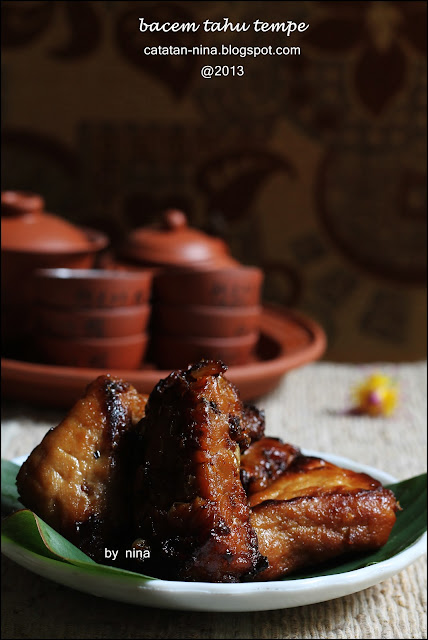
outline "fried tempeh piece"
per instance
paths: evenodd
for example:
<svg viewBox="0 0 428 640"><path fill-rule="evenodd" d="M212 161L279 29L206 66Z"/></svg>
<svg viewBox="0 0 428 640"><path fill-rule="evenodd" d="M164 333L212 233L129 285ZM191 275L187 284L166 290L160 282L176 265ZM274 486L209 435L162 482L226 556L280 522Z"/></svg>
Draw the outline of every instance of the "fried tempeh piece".
<svg viewBox="0 0 428 640"><path fill-rule="evenodd" d="M263 437L265 426L265 418L264 411L257 408L253 405L245 403L241 407L240 413L231 416L230 425L230 436L238 444L241 453L247 450L252 443Z"/></svg>
<svg viewBox="0 0 428 640"><path fill-rule="evenodd" d="M244 452L250 444L263 438L265 429L265 413L252 404L244 403L241 420L241 429L244 435L241 442L239 442L241 451Z"/></svg>
<svg viewBox="0 0 428 640"><path fill-rule="evenodd" d="M23 504L32 510L56 530L96 560L102 559L104 546L118 546L121 536L127 532L132 521L131 499L134 468L132 464L132 457L136 442L135 426L144 414L147 396L140 394L127 382L106 375L99 377L87 387L85 396L76 403L63 421L56 427L50 430L22 466L17 477L17 487Z"/></svg>
<svg viewBox="0 0 428 640"><path fill-rule="evenodd" d="M252 494L266 488L274 482L279 476L285 472L290 465L300 453L299 449L290 444L284 443L278 438L266 437L252 443L248 449L241 455L240 466L242 483L248 495Z"/></svg>
<svg viewBox="0 0 428 640"><path fill-rule="evenodd" d="M251 522L257 534L260 552L268 558L269 567L256 576L255 580L273 580L300 568L311 566L346 553L374 550L385 544L396 519L395 513L400 508L392 492L382 487L381 483L367 475L340 468L323 460L299 456L284 474L266 489L250 496Z"/></svg>
<svg viewBox="0 0 428 640"><path fill-rule="evenodd" d="M233 386L223 377L226 367L218 362L204 361L183 371L176 371L158 384L149 396L145 417L140 424L144 432L145 450L143 462L137 473L136 489L136 517L140 539L136 545L150 545L153 563L150 569L159 577L218 582L236 582L250 577L267 565L266 560L259 554L256 536L249 522L250 512L239 474L239 447L235 438L242 414L242 405Z"/></svg>

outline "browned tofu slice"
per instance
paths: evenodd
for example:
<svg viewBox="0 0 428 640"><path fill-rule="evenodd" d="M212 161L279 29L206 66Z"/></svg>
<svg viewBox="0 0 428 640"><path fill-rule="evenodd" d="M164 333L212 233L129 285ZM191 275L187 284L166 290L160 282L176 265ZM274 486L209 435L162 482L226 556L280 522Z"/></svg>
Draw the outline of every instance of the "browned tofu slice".
<svg viewBox="0 0 428 640"><path fill-rule="evenodd" d="M249 448L241 455L240 463L241 479L248 496L270 486L280 475L284 473L300 453L300 450L292 445L282 442L279 438L265 437L251 444Z"/></svg>
<svg viewBox="0 0 428 640"><path fill-rule="evenodd" d="M360 552L378 549L386 543L396 519L395 514L399 506L392 492L382 487L381 483L367 475L340 468L323 460L300 456L283 475L266 489L253 494L249 499L252 508L251 523L257 534L260 552L268 558L269 567L256 576L255 580L273 580L298 569L312 566L350 552Z"/></svg>
<svg viewBox="0 0 428 640"><path fill-rule="evenodd" d="M63 421L56 427L50 430L22 466L17 477L17 487L23 504L32 510L55 529L95 559L103 558L103 547L116 542L130 526L132 510L131 506L132 476L132 461L136 443L135 425L143 417L147 396L141 395L127 382L106 375L99 377L87 387L85 396L76 403Z"/></svg>

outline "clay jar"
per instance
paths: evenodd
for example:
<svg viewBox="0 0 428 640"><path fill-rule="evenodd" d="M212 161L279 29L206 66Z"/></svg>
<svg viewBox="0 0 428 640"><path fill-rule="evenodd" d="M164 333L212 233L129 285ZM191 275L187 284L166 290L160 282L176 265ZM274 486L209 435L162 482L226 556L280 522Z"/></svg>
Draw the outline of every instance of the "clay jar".
<svg viewBox="0 0 428 640"><path fill-rule="evenodd" d="M97 254L108 245L108 240L104 234L94 231L81 229L55 215L44 211L44 199L37 194L15 191L3 191L1 197L1 231L2 235L1 254L2 317L7 326L2 327L4 339L22 338L22 334L30 330L29 323L31 304L33 300L33 290L32 275L35 269L45 267L87 268L93 266Z"/></svg>
<svg viewBox="0 0 428 640"><path fill-rule="evenodd" d="M258 331L261 312L261 306L224 307L220 306L188 305L158 304L156 310L156 326L159 332L172 336L182 336L231 338L249 334Z"/></svg>
<svg viewBox="0 0 428 640"><path fill-rule="evenodd" d="M156 361L161 367L168 368L183 367L205 357L222 360L229 366L248 364L252 359L259 335L261 287L263 279L263 272L256 267L237 266L224 269L213 269L201 271L184 271L160 274L155 283L155 324L157 332L154 338L154 350Z"/></svg>
<svg viewBox="0 0 428 640"><path fill-rule="evenodd" d="M40 351L48 362L57 365L82 368L93 368L105 370L130 370L139 368L143 360L147 345L148 338L147 333L133 336L102 338L65 338L41 335L38 336L38 343Z"/></svg>
<svg viewBox="0 0 428 640"><path fill-rule="evenodd" d="M189 226L186 215L180 210L170 209L163 213L161 220L156 224L136 229L129 234L120 253L120 258L130 265L140 265L153 267L161 272L180 269L188 269L201 270L231 266L239 264L231 255L225 242L219 238L215 238Z"/></svg>
<svg viewBox="0 0 428 640"><path fill-rule="evenodd" d="M152 283L152 272L140 270L131 272L118 270L64 269L59 269L40 269L35 272L34 283L37 301L46 305L69 309L97 309L119 307L146 304L150 299Z"/></svg>
<svg viewBox="0 0 428 640"><path fill-rule="evenodd" d="M144 333L147 327L152 305L146 304L123 307L92 309L62 309L46 305L39 305L34 310L34 315L37 319L37 329L42 333L53 336L69 338L94 338L98 337L107 338L136 335Z"/></svg>
<svg viewBox="0 0 428 640"><path fill-rule="evenodd" d="M156 279L154 292L156 300L171 304L190 305L194 304L225 307L246 307L257 306L260 301L263 273L258 267L237 266L228 268L219 268L201 271L188 271L160 274Z"/></svg>
<svg viewBox="0 0 428 640"><path fill-rule="evenodd" d="M167 369L188 366L203 357L223 359L226 364L244 364L250 361L259 335L260 295L263 273L255 267L243 267L232 257L226 244L222 239L213 237L189 226L184 212L172 209L165 211L159 223L135 230L129 234L121 255L128 265L137 264L149 266L155 269L153 307L153 319L151 333L151 353L156 365Z"/></svg>
<svg viewBox="0 0 428 640"><path fill-rule="evenodd" d="M158 336L155 342L156 356L157 362L161 368L170 369L184 368L189 364L198 362L201 358L220 360L229 366L234 366L248 364L253 359L253 352L259 336L258 330L248 334L236 337L215 337L171 336L166 335Z"/></svg>
<svg viewBox="0 0 428 640"><path fill-rule="evenodd" d="M44 269L35 271L34 279L37 303L34 308L39 352L44 360L57 365L111 369L138 369L144 360L148 341L147 326L149 318L152 275L150 271L120 271L65 269Z"/></svg>

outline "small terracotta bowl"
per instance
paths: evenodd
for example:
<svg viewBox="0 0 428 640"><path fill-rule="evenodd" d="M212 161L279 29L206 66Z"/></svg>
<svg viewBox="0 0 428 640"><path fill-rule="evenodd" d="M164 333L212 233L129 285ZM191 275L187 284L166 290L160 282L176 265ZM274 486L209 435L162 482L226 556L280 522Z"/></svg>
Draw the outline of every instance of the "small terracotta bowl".
<svg viewBox="0 0 428 640"><path fill-rule="evenodd" d="M98 338L133 336L144 333L147 327L151 309L149 304L118 307L98 309L63 309L40 304L33 310L35 331L46 335L73 338L91 337Z"/></svg>
<svg viewBox="0 0 428 640"><path fill-rule="evenodd" d="M169 336L157 336L154 340L154 356L158 367L166 369L176 369L184 367L203 358L210 359L219 359L229 366L246 364L253 359L253 353L259 337L259 332L254 332L248 335L230 338L212 338Z"/></svg>
<svg viewBox="0 0 428 640"><path fill-rule="evenodd" d="M34 278L37 302L61 308L106 308L135 305L139 305L147 303L151 295L152 275L151 271L145 270L131 272L111 270L79 269L40 269L35 272Z"/></svg>
<svg viewBox="0 0 428 640"><path fill-rule="evenodd" d="M139 334L139 335L114 338L69 338L38 335L37 340L40 355L44 360L53 364L80 368L119 369L130 370L139 368L144 358L148 340L148 334Z"/></svg>
<svg viewBox="0 0 428 640"><path fill-rule="evenodd" d="M155 299L163 303L186 305L231 306L256 306L260 304L263 275L261 269L254 267L239 266L231 268L199 271L166 272L162 273L156 277L154 284Z"/></svg>
<svg viewBox="0 0 428 640"><path fill-rule="evenodd" d="M154 328L162 334L178 336L210 337L223 337L228 338L246 335L258 330L261 313L261 306L234 307L206 306L199 305L185 306L162 304L156 305Z"/></svg>

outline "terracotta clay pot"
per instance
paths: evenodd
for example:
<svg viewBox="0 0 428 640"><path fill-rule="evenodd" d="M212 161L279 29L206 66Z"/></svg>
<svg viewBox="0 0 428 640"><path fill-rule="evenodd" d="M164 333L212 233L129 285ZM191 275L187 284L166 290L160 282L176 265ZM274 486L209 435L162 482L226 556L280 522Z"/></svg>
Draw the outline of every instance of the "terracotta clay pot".
<svg viewBox="0 0 428 640"><path fill-rule="evenodd" d="M50 336L76 338L89 337L102 338L131 336L144 333L146 331L151 310L151 306L147 304L133 306L96 309L64 309L43 305L37 305L34 309L34 321L35 331Z"/></svg>
<svg viewBox="0 0 428 640"><path fill-rule="evenodd" d="M53 214L44 211L45 204L43 198L36 194L12 191L3 191L1 195L1 208L2 250L13 251L24 253L50 253L54 254L69 253L87 253L90 249L90 243L84 232L74 225Z"/></svg>
<svg viewBox="0 0 428 640"><path fill-rule="evenodd" d="M227 366L241 365L246 364L252 360L255 347L259 338L258 331L244 336L229 338L218 338L171 336L159 335L154 338L154 357L157 365L162 368L167 369L183 368L190 364L198 362L201 358L222 360Z"/></svg>
<svg viewBox="0 0 428 640"><path fill-rule="evenodd" d="M146 350L148 339L147 334L113 338L69 338L46 336L39 334L37 338L37 346L43 361L62 366L95 368L108 370L119 369L127 370L138 369L143 361Z"/></svg>
<svg viewBox="0 0 428 640"><path fill-rule="evenodd" d="M33 290L32 275L35 269L45 267L88 268L93 267L97 254L108 245L108 238L102 233L77 227L55 215L44 212L44 200L38 194L10 191L4 191L1 196L1 267L2 307L30 309L33 299ZM17 327L9 324L5 315L4 335L16 332ZM27 327L23 323L19 330L24 334Z"/></svg>
<svg viewBox="0 0 428 640"><path fill-rule="evenodd" d="M152 273L148 270L143 270L131 272L124 271L91 270L69 269L49 269L36 271L34 276L35 298L38 303L58 307L70 309L80 309L107 308L146 304L150 300L152 280Z"/></svg>
<svg viewBox="0 0 428 640"><path fill-rule="evenodd" d="M162 334L177 336L212 337L235 337L248 334L258 330L262 311L260 306L231 307L192 305L187 306L171 305L159 303L156 307L154 322L157 331Z"/></svg>
<svg viewBox="0 0 428 640"><path fill-rule="evenodd" d="M225 269L218 269L202 271L187 271L171 273L163 273L157 276L154 287L155 300L158 302L180 305L202 305L232 307L247 306L258 306L260 302L263 273L259 268L255 267L238 266Z"/></svg>
<svg viewBox="0 0 428 640"><path fill-rule="evenodd" d="M90 268L94 263L96 254L108 245L108 238L100 232L79 228L53 214L44 212L44 200L36 194L2 191L1 228L2 237L1 252L2 280L2 303L6 305L15 304L23 304L32 299L31 273L38 268L60 267L71 268Z"/></svg>
<svg viewBox="0 0 428 640"><path fill-rule="evenodd" d="M165 211L159 223L134 230L128 235L120 253L120 259L131 263L168 269L206 269L232 266L238 264L231 255L225 242L219 238L212 237L199 230L188 226L187 218L184 213L178 210L172 209Z"/></svg>

